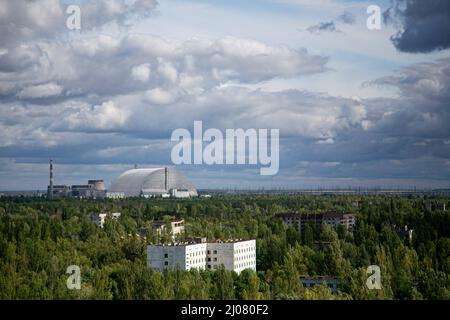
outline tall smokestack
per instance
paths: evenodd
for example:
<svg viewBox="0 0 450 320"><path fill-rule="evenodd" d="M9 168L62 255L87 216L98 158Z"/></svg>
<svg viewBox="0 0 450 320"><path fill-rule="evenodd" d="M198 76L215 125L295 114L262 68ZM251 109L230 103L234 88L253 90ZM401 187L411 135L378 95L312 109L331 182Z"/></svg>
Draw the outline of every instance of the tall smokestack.
<svg viewBox="0 0 450 320"><path fill-rule="evenodd" d="M48 195L49 199L53 199L53 163L51 159L50 161L50 175L49 188Z"/></svg>
<svg viewBox="0 0 450 320"><path fill-rule="evenodd" d="M168 169L166 166L165 171L165 188L166 192L170 191L168 189Z"/></svg>

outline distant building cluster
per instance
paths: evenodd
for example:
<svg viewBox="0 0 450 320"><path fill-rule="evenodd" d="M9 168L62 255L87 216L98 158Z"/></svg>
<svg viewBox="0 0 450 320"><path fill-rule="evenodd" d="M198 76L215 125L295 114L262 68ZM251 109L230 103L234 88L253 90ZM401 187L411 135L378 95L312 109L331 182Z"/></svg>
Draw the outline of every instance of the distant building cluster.
<svg viewBox="0 0 450 320"><path fill-rule="evenodd" d="M256 270L256 240L232 240L226 241L206 242L206 238L194 238L192 242L177 243L165 245L149 245L147 248L147 262L150 267L157 271L161 271L165 269L174 269L178 268L182 270L198 269L203 270L216 270L219 266L223 265L225 269L239 273L246 269Z"/></svg>
<svg viewBox="0 0 450 320"><path fill-rule="evenodd" d="M293 212L287 212L285 213L280 213L276 215L276 218L283 220L283 222L293 227L300 232L306 224L311 224L318 225L322 224L334 226L341 225L345 227L350 230L354 227L356 220L356 214L348 212L326 212L314 214L315 213L309 214Z"/></svg>
<svg viewBox="0 0 450 320"><path fill-rule="evenodd" d="M149 169L135 169L127 171L114 180L108 192L111 196L123 195L123 197L139 197L150 198L159 197L166 198L170 197L181 198L185 198L197 196L197 191L191 182L182 174L171 168L153 168Z"/></svg>
<svg viewBox="0 0 450 320"><path fill-rule="evenodd" d="M47 197L50 199L67 197L90 198L98 198L105 197L115 199L130 197L158 198L188 198L198 196L197 190L189 180L183 175L174 169L170 168L133 169L125 172L112 182L110 189L108 191L103 180L89 180L87 184L81 185L55 185L53 177L53 163L50 159L50 180L47 189Z"/></svg>
<svg viewBox="0 0 450 320"><path fill-rule="evenodd" d="M106 196L106 189L105 184L103 180L88 180L88 183L85 185L74 185L70 186L64 185L49 185L47 191L48 197L51 198L75 197L82 198L100 198Z"/></svg>

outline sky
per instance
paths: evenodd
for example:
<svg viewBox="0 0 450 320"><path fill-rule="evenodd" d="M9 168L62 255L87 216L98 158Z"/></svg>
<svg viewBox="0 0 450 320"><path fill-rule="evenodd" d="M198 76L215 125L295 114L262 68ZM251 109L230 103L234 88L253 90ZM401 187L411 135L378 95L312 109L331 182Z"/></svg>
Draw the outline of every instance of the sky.
<svg viewBox="0 0 450 320"><path fill-rule="evenodd" d="M215 1L197 0L34 0L24 1L0 0L0 186L0 190L44 190L48 183L48 161L53 158L56 184L84 184L89 179L104 179L108 184L123 171L137 167L175 166L199 188L315 188L319 187L450 188L450 2L446 0L387 0L383 1L343 0L259 0L249 1L227 0ZM261 176L258 165L174 165L171 160L171 133L178 128L192 129L195 120L202 120L204 128L280 129L280 169L276 176ZM379 5L383 17L380 30L369 30L366 25L369 5ZM68 5L80 6L81 30L70 30L66 25Z"/></svg>

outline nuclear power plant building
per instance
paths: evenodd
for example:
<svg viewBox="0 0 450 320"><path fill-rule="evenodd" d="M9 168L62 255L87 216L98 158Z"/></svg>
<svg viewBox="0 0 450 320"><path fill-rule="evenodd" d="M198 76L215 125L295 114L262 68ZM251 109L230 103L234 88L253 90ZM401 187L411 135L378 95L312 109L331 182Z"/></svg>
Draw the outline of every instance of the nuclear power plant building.
<svg viewBox="0 0 450 320"><path fill-rule="evenodd" d="M126 197L137 197L141 196L148 197L166 197L170 196L180 198L197 196L197 191L193 184L182 174L171 168L150 168L146 169L135 169L127 171L120 175L117 179L113 181L109 190L108 191L109 194L121 194Z"/></svg>

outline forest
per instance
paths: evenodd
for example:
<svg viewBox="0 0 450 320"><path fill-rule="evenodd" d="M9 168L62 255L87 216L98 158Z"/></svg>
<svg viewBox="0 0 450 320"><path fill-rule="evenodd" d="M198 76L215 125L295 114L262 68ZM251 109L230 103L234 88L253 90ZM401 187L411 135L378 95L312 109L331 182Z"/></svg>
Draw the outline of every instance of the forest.
<svg viewBox="0 0 450 320"><path fill-rule="evenodd" d="M449 198L427 197L264 195L236 195L186 199L66 199L49 200L36 198L0 198L0 299L61 299L152 300L165 299L260 300L264 299L293 300L364 300L368 299L409 300L450 300L450 211L439 208L439 204L449 204ZM136 235L139 228L151 228L152 221L167 216L185 218L187 236L203 236L209 239L257 239L257 271L245 270L240 274L220 268L216 271L180 270L153 271L146 264L146 240ZM307 225L301 233L273 217L276 213L289 211L318 213L325 210L342 210L354 212L358 216L353 230L338 227ZM338 277L341 282L339 291L336 295L324 284L308 289L304 288L298 278L305 275L314 276L324 275ZM370 291L366 285L368 265L378 265L381 270L382 289ZM69 275L66 271L69 265L78 265L81 271L81 290L69 290L66 284ZM100 228L87 217L93 212L121 212L120 220L106 220L104 228ZM313 244L319 240L330 244L319 249ZM405 226L413 230L412 240L403 231ZM150 234L147 241L153 241L154 235Z"/></svg>

